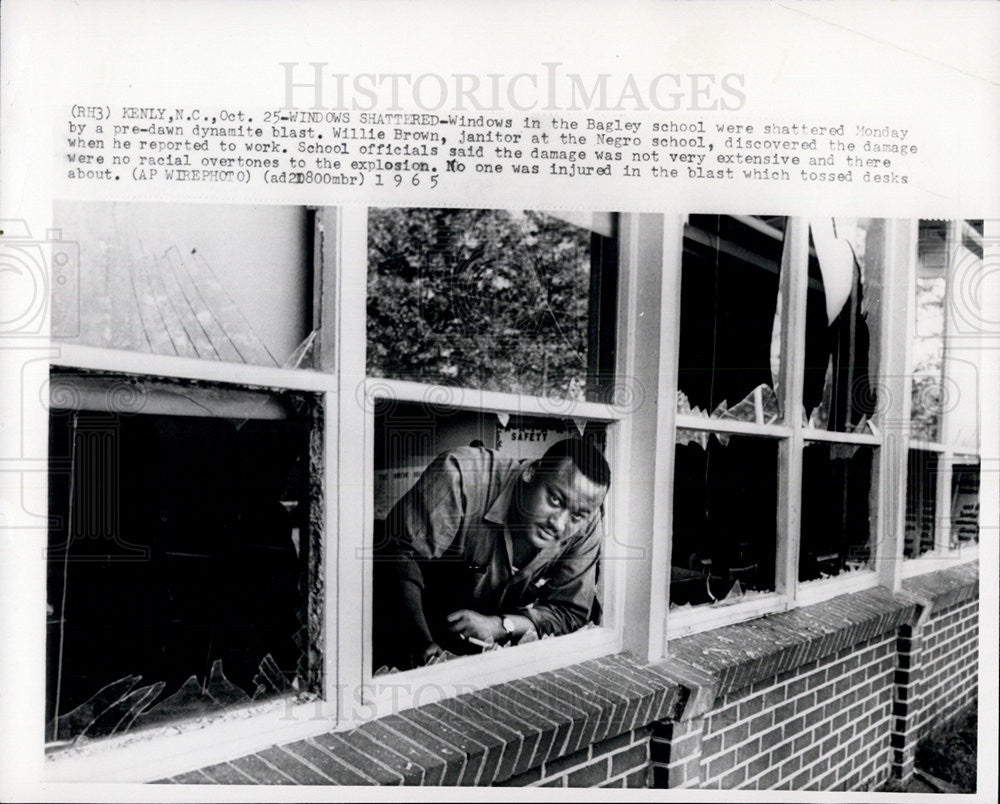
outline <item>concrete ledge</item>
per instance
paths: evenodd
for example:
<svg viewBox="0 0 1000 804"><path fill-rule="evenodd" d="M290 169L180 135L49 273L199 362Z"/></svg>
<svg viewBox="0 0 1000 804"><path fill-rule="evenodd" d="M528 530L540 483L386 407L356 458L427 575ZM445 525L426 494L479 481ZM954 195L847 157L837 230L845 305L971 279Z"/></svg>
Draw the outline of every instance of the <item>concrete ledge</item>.
<svg viewBox="0 0 1000 804"><path fill-rule="evenodd" d="M619 737L676 715L687 693L660 667L647 666L624 654L593 660L380 718L348 732L331 733L279 746L162 781L204 784L296 784L495 785L530 773L537 767L556 772L558 763L599 743L611 751Z"/></svg>
<svg viewBox="0 0 1000 804"><path fill-rule="evenodd" d="M783 673L801 669L829 655L905 625L915 623L922 612L921 603L910 594L894 594L883 588L876 588L833 598L814 605L771 615L678 639L670 643L668 660L658 665L667 676L691 689L681 719L697 717L708 711L719 697Z"/></svg>
<svg viewBox="0 0 1000 804"><path fill-rule="evenodd" d="M977 597L979 593L979 563L975 562L960 564L954 567L909 578L903 581L903 590L918 596L929 603L930 609L925 616L930 614Z"/></svg>

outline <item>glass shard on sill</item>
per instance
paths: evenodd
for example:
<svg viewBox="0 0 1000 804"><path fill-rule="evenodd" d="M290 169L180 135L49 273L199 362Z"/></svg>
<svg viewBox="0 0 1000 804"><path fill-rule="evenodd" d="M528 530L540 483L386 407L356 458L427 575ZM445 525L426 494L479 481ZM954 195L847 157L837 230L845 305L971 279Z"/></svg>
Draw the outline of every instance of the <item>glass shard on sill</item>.
<svg viewBox="0 0 1000 804"><path fill-rule="evenodd" d="M161 694L166 685L162 681L130 692L103 712L84 730L83 735L88 738L97 738L128 730L142 711L147 706Z"/></svg>
<svg viewBox="0 0 1000 804"><path fill-rule="evenodd" d="M301 342L282 365L282 368L293 369L318 369L316 357L319 330L315 329L309 333L307 338Z"/></svg>
<svg viewBox="0 0 1000 804"><path fill-rule="evenodd" d="M255 689L252 699L256 700L273 695L292 691L293 687L270 654L266 654L260 663L257 673L253 679Z"/></svg>
<svg viewBox="0 0 1000 804"><path fill-rule="evenodd" d="M780 420L780 410L777 396L770 384L762 383L748 393L742 400L731 406L724 399L710 412L696 406L692 406L685 392L679 389L677 393L677 413L702 418L718 420L738 421L759 424L773 424Z"/></svg>
<svg viewBox="0 0 1000 804"><path fill-rule="evenodd" d="M93 721L110 707L123 698L142 677L138 675L131 675L106 685L90 698L64 715L58 716L46 726L46 739L50 741L62 741L71 739L84 732Z"/></svg>
<svg viewBox="0 0 1000 804"><path fill-rule="evenodd" d="M206 689L206 693L220 706L226 706L242 704L251 702L250 696L242 689L227 679L223 672L222 659L216 659L212 665Z"/></svg>
<svg viewBox="0 0 1000 804"><path fill-rule="evenodd" d="M141 728L165 722L188 718L197 718L211 711L217 707L213 699L205 692L196 676L192 675L184 683L181 688L148 711L138 716L135 722L136 727Z"/></svg>
<svg viewBox="0 0 1000 804"><path fill-rule="evenodd" d="M193 719L238 705L251 703L254 699L294 690L268 654L261 662L260 675L263 679L253 700L242 688L226 679L220 658L214 661L206 685L202 685L196 675L191 675L176 692L149 708L163 693L167 683L162 681L132 690L141 679L140 675L131 675L107 685L81 705L46 725L46 740L51 743L88 738L98 738L184 719Z"/></svg>

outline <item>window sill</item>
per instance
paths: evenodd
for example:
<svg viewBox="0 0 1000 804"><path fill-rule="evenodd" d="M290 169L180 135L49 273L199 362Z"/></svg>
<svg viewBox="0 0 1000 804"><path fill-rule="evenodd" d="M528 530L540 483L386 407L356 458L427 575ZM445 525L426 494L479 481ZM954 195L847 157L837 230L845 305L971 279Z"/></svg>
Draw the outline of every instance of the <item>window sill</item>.
<svg viewBox="0 0 1000 804"><path fill-rule="evenodd" d="M902 567L902 576L904 580L934 572L949 569L970 562L978 561L979 555L979 545L976 543L962 546L954 550L937 553L929 553L917 558L904 560Z"/></svg>
<svg viewBox="0 0 1000 804"><path fill-rule="evenodd" d="M359 701L347 701L348 707L342 714L343 728L359 725L365 721L531 675L552 670L621 651L620 636L610 627L598 627L550 639L544 639L514 648L492 651L481 655L458 658L429 667L369 677Z"/></svg>
<svg viewBox="0 0 1000 804"><path fill-rule="evenodd" d="M203 719L182 721L166 726L101 739L56 749L46 756L44 774L45 782L132 782L146 780L192 767L220 754L245 753L276 742L328 731L336 722L334 709L322 701L301 702L287 698L244 708L235 708Z"/></svg>
<svg viewBox="0 0 1000 804"><path fill-rule="evenodd" d="M924 603L927 609L925 616L973 598L977 597L979 592L979 565L977 560L957 565L953 558L946 568L922 574L904 581L903 586L904 591L917 597Z"/></svg>
<svg viewBox="0 0 1000 804"><path fill-rule="evenodd" d="M56 342L54 346L58 353L50 362L54 366L145 376L157 376L261 387L274 387L316 392L336 391L337 379L335 375L307 369L296 369L219 361L206 359L153 354Z"/></svg>
<svg viewBox="0 0 1000 804"><path fill-rule="evenodd" d="M796 593L795 606L810 606L843 595L859 592L877 587L879 583L878 573L870 569L864 569L823 579L800 582Z"/></svg>
<svg viewBox="0 0 1000 804"><path fill-rule="evenodd" d="M718 604L673 608L668 611L667 639L671 640L694 634L719 628L768 614L785 610L789 606L786 597L775 593L761 595L752 599L723 605Z"/></svg>

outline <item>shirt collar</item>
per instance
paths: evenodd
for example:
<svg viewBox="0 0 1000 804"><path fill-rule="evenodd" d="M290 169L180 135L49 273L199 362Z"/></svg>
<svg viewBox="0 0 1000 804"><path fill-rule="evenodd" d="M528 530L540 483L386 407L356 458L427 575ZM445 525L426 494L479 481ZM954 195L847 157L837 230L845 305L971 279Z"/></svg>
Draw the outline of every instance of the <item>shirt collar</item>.
<svg viewBox="0 0 1000 804"><path fill-rule="evenodd" d="M496 499L483 516L485 520L507 527L510 505L516 485L519 481L525 464L520 462L516 468L504 482Z"/></svg>

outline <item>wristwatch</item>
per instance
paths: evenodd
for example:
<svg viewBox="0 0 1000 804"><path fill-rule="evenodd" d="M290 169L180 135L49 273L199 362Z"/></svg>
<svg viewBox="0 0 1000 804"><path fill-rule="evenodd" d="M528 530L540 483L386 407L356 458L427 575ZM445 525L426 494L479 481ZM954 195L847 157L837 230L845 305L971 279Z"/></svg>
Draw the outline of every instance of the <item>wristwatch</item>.
<svg viewBox="0 0 1000 804"><path fill-rule="evenodd" d="M515 634L515 627L514 620L510 617L506 615L501 615L501 625L506 635L506 641L510 643L513 639Z"/></svg>

